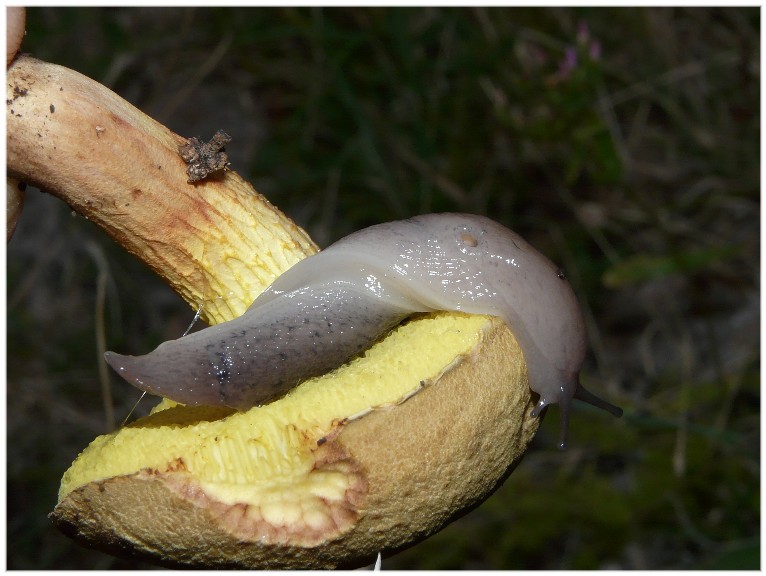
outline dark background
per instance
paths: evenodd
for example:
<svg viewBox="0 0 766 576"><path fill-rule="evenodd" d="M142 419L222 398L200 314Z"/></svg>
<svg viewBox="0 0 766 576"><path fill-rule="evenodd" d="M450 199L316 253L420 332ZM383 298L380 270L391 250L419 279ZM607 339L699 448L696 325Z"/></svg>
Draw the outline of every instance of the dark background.
<svg viewBox="0 0 766 576"><path fill-rule="evenodd" d="M220 127L234 137L228 149L234 168L324 245L361 227L418 213L455 210L487 214L523 235L565 269L583 303L591 346L583 377L593 391L626 408L622 421L578 403L572 420L569 451L557 452L558 410L553 408L521 466L487 502L437 535L383 563L383 568L604 569L758 568L760 560L759 155L759 8L525 9L368 8L364 9L87 9L30 8L24 51L96 78L179 134L209 138ZM149 568L82 548L55 530L46 517L55 504L60 477L81 449L108 426L99 386L95 334L97 299L105 297L107 342L111 349L148 349L183 332L194 314L178 297L91 224L52 197L30 189L18 231L8 247L7 547L9 568ZM111 387L117 423L127 415L140 393L115 378ZM141 414L156 401L142 401Z"/></svg>

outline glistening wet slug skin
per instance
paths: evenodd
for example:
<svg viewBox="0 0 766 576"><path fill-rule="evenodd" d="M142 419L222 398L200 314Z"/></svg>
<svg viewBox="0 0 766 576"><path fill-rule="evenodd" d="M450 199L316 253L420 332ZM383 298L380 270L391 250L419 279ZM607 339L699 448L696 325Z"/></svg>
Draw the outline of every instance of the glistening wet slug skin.
<svg viewBox="0 0 766 576"><path fill-rule="evenodd" d="M576 397L618 415L622 411L587 391L579 383L579 374L585 354L586 342L582 312L570 285L558 268L517 234L484 216L448 213L427 215L376 225L351 234L322 251L295 264L258 297L241 317L162 344L147 355L135 357L106 352L106 361L126 380L142 390L190 405L224 405L242 410L277 399L303 380L332 370L367 348L377 339L412 313L442 310L491 315L503 318L522 348L528 369L530 388L541 396L533 413L536 417L547 404L561 403L562 445L565 441L571 398Z"/></svg>

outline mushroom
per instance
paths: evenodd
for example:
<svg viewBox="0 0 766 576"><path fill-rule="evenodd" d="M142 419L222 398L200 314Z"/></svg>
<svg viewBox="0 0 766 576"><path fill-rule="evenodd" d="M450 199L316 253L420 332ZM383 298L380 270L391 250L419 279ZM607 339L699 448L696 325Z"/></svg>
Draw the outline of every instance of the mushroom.
<svg viewBox="0 0 766 576"><path fill-rule="evenodd" d="M380 550L387 554L421 540L486 499L517 465L539 426L521 349L504 323L491 317L444 313L417 318L394 331L361 357L327 375L308 380L282 399L241 413L219 407L185 407L165 400L147 417L92 441L63 477L58 502L50 517L66 533L87 544L113 553L137 555L170 566L229 568L312 568L353 567L369 564ZM178 149L189 141L171 132L98 83L64 67L20 55L8 69L7 138L9 176L54 194L96 224L163 278L196 310L202 303L202 317L212 324L236 318L275 278L318 248L307 235L232 170L191 185Z"/></svg>
<svg viewBox="0 0 766 576"><path fill-rule="evenodd" d="M21 7L6 7L7 66L9 66L16 56L20 48L25 32L25 9ZM11 239L23 207L24 193L24 183L9 177L7 182L6 221L6 230L7 242Z"/></svg>

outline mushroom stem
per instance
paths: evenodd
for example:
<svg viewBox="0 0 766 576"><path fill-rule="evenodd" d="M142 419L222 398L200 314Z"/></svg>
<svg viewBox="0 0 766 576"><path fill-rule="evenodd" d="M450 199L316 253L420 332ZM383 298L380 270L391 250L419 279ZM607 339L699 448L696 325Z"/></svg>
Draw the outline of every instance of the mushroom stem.
<svg viewBox="0 0 766 576"><path fill-rule="evenodd" d="M285 269L318 249L307 234L261 196L233 170L195 184L187 183L186 165L178 151L188 140L174 133L102 85L70 69L20 55L7 72L7 166L9 176L60 197L77 212L101 226L111 237L157 272L195 309L202 305L202 318L210 324L228 320L242 314L257 294ZM239 261L252 245L252 260L244 268ZM257 249L265 245L281 247L265 255ZM231 254L230 246L239 246L238 254Z"/></svg>

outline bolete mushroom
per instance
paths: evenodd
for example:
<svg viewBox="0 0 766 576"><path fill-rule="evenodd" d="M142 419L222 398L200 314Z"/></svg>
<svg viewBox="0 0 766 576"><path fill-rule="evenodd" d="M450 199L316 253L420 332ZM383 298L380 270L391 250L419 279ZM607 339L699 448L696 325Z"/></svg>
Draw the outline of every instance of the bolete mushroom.
<svg viewBox="0 0 766 576"><path fill-rule="evenodd" d="M488 497L517 465L538 426L522 353L506 324L491 317L441 313L419 316L397 329L358 358L327 375L308 380L278 401L240 413L221 407L186 407L164 400L150 415L93 441L65 473L52 519L62 530L86 544L112 552L140 556L170 566L230 568L313 568L361 566L372 561L377 553L398 550L432 534ZM157 272L210 324L236 318L282 272L317 249L311 239L232 170L190 185L179 147L188 143L101 85L69 69L21 56L8 69L7 138L9 176L58 196Z"/></svg>

